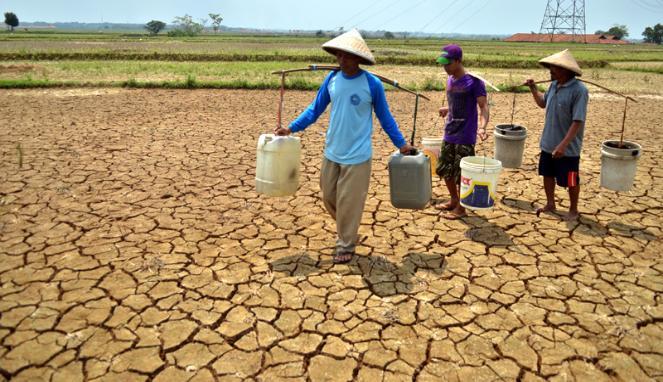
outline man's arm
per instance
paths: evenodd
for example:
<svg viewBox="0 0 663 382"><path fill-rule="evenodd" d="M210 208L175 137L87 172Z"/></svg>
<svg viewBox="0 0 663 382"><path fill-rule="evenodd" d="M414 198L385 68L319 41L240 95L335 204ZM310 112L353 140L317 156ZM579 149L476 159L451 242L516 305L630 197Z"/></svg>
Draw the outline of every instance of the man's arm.
<svg viewBox="0 0 663 382"><path fill-rule="evenodd" d="M382 128L387 134L394 145L399 149L401 153L406 154L410 152L412 148L406 141L401 132L389 109L386 99L384 89L381 83L378 79L367 73L375 113L380 123Z"/></svg>
<svg viewBox="0 0 663 382"><path fill-rule="evenodd" d="M556 147L552 153L553 158L559 158L563 157L566 149L569 143L573 140L584 123L584 121L579 121L575 120L577 121L573 121L569 130L564 138Z"/></svg>
<svg viewBox="0 0 663 382"><path fill-rule="evenodd" d="M528 79L525 84L529 87L530 91L534 98L536 104L541 108L545 108L546 104L545 105L544 95L538 91L538 90L535 83L533 79Z"/></svg>
<svg viewBox="0 0 663 382"><path fill-rule="evenodd" d="M288 127L278 127L274 130L276 135L288 135L292 132L301 131L315 122L324 111L330 102L330 98L328 88L328 84L335 72L333 72L326 77L317 94L315 99L299 116L296 120L292 121Z"/></svg>
<svg viewBox="0 0 663 382"><path fill-rule="evenodd" d="M552 154L554 158L559 158L563 156L568 145L576 136L578 132L585 124L589 95L586 88L582 87L580 91L575 95L572 109L573 117L573 121L568 132L564 138L553 151Z"/></svg>

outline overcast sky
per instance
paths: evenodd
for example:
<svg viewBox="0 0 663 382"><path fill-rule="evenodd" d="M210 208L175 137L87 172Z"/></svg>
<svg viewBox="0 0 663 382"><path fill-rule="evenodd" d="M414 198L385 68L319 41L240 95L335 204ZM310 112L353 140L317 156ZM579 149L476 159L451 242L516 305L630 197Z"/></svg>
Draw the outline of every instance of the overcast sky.
<svg viewBox="0 0 663 382"><path fill-rule="evenodd" d="M196 20L207 18L209 13L220 13L224 19L223 25L234 27L297 30L324 30L355 27L362 29L438 33L493 34L510 34L518 32L539 31L547 2L543 0L346 0L320 1L280 0L103 0L0 0L0 11L16 13L20 21L73 22L145 23L153 19L171 23L175 16L190 15ZM586 0L586 33L592 33L599 29L606 30L615 24L627 25L631 38L640 38L645 27L663 23L663 0Z"/></svg>

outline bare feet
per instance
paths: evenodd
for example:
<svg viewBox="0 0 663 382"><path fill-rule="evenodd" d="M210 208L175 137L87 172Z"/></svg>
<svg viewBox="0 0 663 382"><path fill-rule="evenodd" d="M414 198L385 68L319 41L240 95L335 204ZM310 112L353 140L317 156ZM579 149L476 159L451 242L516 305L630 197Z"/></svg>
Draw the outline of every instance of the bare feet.
<svg viewBox="0 0 663 382"><path fill-rule="evenodd" d="M448 201L444 203L439 203L435 205L435 208L439 210L446 211L450 211L456 208L458 204L451 201Z"/></svg>
<svg viewBox="0 0 663 382"><path fill-rule="evenodd" d="M578 211L569 211L569 213L563 218L564 220L569 222L573 221L577 221L579 219L580 215Z"/></svg>
<svg viewBox="0 0 663 382"><path fill-rule="evenodd" d="M536 212L536 216L539 217L541 213L550 212L554 212L556 211L556 207L553 205L548 205L548 204L543 207L537 209Z"/></svg>
<svg viewBox="0 0 663 382"><path fill-rule="evenodd" d="M465 209L459 206L449 212L442 215L445 219L450 220L456 220L461 218L467 216Z"/></svg>

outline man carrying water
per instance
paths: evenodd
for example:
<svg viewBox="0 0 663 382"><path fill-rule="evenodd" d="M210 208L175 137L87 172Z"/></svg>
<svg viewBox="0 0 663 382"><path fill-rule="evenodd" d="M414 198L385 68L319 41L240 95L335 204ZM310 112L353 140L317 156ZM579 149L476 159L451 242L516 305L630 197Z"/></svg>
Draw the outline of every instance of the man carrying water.
<svg viewBox="0 0 663 382"><path fill-rule="evenodd" d="M332 104L329 127L326 133L324 156L321 166L320 185L326 210L336 221L338 237L333 260L337 263L349 262L354 255L358 231L367 195L371 172L372 142L372 113L374 109L382 127L394 145L404 154L408 154L412 149L403 136L389 110L383 86L378 78L360 68L359 64L371 65L375 63L375 59L358 31L354 29L329 41L322 46L324 50L335 55L341 70L330 73L325 79L315 99L303 113L286 128L282 127L275 130L276 135L285 135L303 130L315 122L330 103Z"/></svg>
<svg viewBox="0 0 663 382"><path fill-rule="evenodd" d="M541 156L539 162L539 175L543 176L545 194L547 202L545 206L537 210L537 217L543 212L552 212L556 211L555 192L556 184L561 187L567 187L570 199L569 213L565 216L565 220L575 220L579 217L578 206L580 187L579 164L589 96L587 87L575 78L582 75L582 71L573 56L568 49L540 60L539 63L550 70L552 82L548 90L543 95L539 92L534 81L530 78L526 81L537 105L546 109L544 129L540 141Z"/></svg>

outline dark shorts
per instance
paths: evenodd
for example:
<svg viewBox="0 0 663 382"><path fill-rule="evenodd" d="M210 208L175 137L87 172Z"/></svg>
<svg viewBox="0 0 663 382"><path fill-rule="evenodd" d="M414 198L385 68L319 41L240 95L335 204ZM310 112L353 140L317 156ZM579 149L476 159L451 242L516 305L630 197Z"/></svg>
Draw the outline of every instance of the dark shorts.
<svg viewBox="0 0 663 382"><path fill-rule="evenodd" d="M554 177L558 186L563 187L573 187L578 186L580 181L579 172L579 165L580 157L565 157L554 159L551 154L542 151L540 157L538 170L540 175L547 177Z"/></svg>
<svg viewBox="0 0 663 382"><path fill-rule="evenodd" d="M440 155L437 165L436 170L437 175L445 179L454 178L456 183L460 183L460 173L461 175L460 163L462 158L475 155L474 145L455 144L444 141L441 148Z"/></svg>

